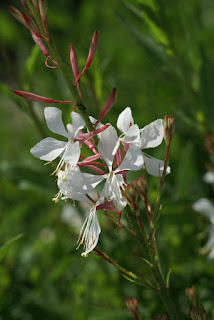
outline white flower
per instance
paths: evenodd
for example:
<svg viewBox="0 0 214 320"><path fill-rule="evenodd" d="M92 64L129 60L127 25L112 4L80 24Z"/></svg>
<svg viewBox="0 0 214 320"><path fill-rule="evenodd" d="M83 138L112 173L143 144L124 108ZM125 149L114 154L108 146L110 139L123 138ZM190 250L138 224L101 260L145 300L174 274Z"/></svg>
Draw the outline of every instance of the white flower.
<svg viewBox="0 0 214 320"><path fill-rule="evenodd" d="M97 184L105 179L106 181L102 192L100 198L104 201L108 200L108 202L112 200L117 210L120 211L126 206L126 202L123 198L121 191L121 189L125 183L122 172L129 170L134 170L132 171L140 170L142 167L144 162L141 150L134 145L130 147L125 156L121 164L115 169L113 169L113 162L117 151L119 146L119 140L115 129L110 125L106 130L99 134L100 138L98 144L98 149L100 154L102 158L105 162L108 167L109 173L101 176L91 176L91 181Z"/></svg>
<svg viewBox="0 0 214 320"><path fill-rule="evenodd" d="M154 148L160 145L162 142L164 136L163 119L158 119L141 129L139 129L138 125L134 124L134 122L131 109L127 106L120 114L117 121L117 126L119 130L123 133L120 139L121 142L136 146L141 149ZM148 173L154 176L160 177L162 175L164 168L164 161L156 159L142 152L143 155L145 166ZM170 168L168 165L166 172L166 174L170 173Z"/></svg>
<svg viewBox="0 0 214 320"><path fill-rule="evenodd" d="M72 124L67 124L67 131L62 121L62 114L61 110L55 107L45 107L44 113L48 128L53 132L65 137L68 139L68 142L60 141L56 139L52 138L46 138L41 141L34 146L30 151L34 156L42 160L48 161L52 161L58 157L62 157L55 171L58 172L62 167L65 163L75 167L79 159L80 155L80 148L79 141L74 141L79 134L79 130L85 127L85 122L79 114L75 112L71 112Z"/></svg>
<svg viewBox="0 0 214 320"><path fill-rule="evenodd" d="M206 251L209 251L209 253L208 257L213 260L214 256L214 207L211 202L207 199L205 198L201 198L192 205L194 206L192 206L194 210L203 214L208 218L211 223L211 225L209 229L209 236L208 241L204 247L205 252Z"/></svg>
<svg viewBox="0 0 214 320"><path fill-rule="evenodd" d="M99 239L99 235L101 231L101 229L97 216L96 209L96 205L98 204L96 204L91 207L88 217L85 220L81 229L78 242L79 244L77 248L77 250L82 243L84 246L85 251L81 255L85 257L95 248L97 244Z"/></svg>

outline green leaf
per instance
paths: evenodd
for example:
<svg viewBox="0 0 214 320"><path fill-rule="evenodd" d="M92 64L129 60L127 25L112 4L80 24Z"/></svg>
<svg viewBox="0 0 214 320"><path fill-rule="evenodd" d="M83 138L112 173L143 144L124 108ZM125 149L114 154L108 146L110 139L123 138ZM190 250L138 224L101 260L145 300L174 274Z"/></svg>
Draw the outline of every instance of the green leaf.
<svg viewBox="0 0 214 320"><path fill-rule="evenodd" d="M14 243L18 240L23 237L23 234L20 234L16 236L10 240L5 243L4 245L0 247L0 262L8 252L11 246L13 246Z"/></svg>

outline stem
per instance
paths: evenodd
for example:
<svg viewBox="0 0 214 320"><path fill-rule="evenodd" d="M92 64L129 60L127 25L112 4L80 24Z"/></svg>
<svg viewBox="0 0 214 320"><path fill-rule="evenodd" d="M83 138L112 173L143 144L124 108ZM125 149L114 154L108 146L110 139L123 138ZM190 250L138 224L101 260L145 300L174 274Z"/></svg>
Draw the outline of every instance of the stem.
<svg viewBox="0 0 214 320"><path fill-rule="evenodd" d="M166 154L165 159L164 168L162 176L160 177L160 181L158 193L156 201L155 208L153 214L151 225L152 235L154 235L154 234L158 219L159 219L160 209L160 201L162 193L164 180L165 178L167 168L169 160L169 155L170 147L172 136L171 136L170 140L167 146Z"/></svg>

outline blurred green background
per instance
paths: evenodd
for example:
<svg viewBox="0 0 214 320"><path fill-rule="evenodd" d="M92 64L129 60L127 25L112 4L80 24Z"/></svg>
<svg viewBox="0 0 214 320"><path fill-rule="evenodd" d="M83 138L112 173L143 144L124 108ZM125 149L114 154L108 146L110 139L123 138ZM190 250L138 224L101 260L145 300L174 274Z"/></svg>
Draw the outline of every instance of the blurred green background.
<svg viewBox="0 0 214 320"><path fill-rule="evenodd" d="M185 287L196 286L199 301L203 303L211 319L214 306L214 262L200 252L207 240L207 230L209 223L204 217L192 210L192 204L201 197L213 199L213 188L202 180L208 167L212 170L214 149L210 139L213 130L214 116L214 2L210 0L139 0L117 1L56 0L48 2L48 28L70 71L69 52L70 42L74 45L78 54L80 69L84 66L93 32L97 28L99 35L99 48L90 70L82 79L82 93L91 114L96 117L113 87L117 87L117 100L105 120L115 125L119 114L125 107L130 106L136 123L141 127L167 114L177 117L176 130L172 141L170 165L172 173L166 178L158 238L161 258L165 273L172 266L171 287L175 302L184 313L188 313L190 303L185 293ZM58 70L47 69L44 64L45 58L34 44L28 30L13 18L8 9L9 4L21 9L21 2L13 0L0 3L0 93L1 97L0 124L0 245L20 234L24 234L10 248L0 261L0 320L23 320L50 319L71 320L132 319L125 306L125 298L136 296L139 301L142 319L151 319L157 312L165 310L158 296L125 280L113 267L91 253L87 259L81 257L81 249L76 251L77 236L87 211L82 205L73 206L71 201L54 204L51 200L58 191L54 177L50 175L53 169L32 156L29 151L42 137L50 135L45 123L43 113L45 104L30 103L13 94L12 90L23 90L60 100L71 99L68 89ZM137 244L121 229L118 235L116 226L99 213L102 230L98 247L127 269L137 273L141 272L141 261L135 253ZM150 202L154 205L157 193L158 178L148 177L150 189ZM165 152L164 144L149 154L163 159ZM68 105L62 105L64 120L68 122L71 109ZM127 221L124 214L121 221ZM33 120L35 114L39 121Z"/></svg>

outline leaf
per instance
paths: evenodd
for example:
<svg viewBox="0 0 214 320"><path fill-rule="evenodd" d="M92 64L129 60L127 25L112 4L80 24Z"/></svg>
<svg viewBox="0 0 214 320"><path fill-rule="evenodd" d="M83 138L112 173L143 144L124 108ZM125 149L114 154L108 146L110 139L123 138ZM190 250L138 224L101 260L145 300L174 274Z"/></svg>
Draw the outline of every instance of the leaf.
<svg viewBox="0 0 214 320"><path fill-rule="evenodd" d="M23 237L23 234L20 234L16 236L15 237L8 241L2 246L0 248L0 262L8 252L11 246L18 240Z"/></svg>

